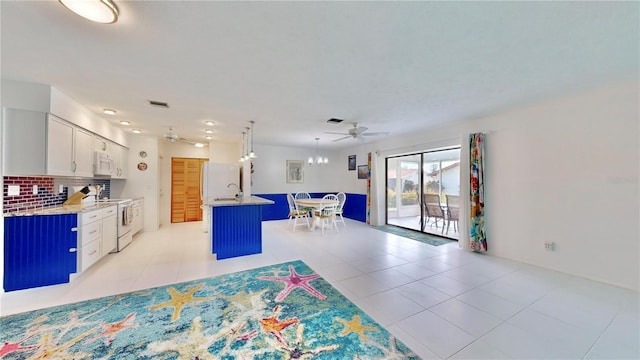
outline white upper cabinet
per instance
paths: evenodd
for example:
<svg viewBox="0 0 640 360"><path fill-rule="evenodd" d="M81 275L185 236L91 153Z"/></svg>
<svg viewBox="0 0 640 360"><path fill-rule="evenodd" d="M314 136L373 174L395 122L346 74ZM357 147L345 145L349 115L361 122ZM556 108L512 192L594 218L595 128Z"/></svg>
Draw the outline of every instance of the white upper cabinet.
<svg viewBox="0 0 640 360"><path fill-rule="evenodd" d="M127 178L128 158L128 149L124 147L119 145L115 145L115 167L117 174L113 177L123 179Z"/></svg>
<svg viewBox="0 0 640 360"><path fill-rule="evenodd" d="M46 165L47 175L74 176L74 150L73 141L75 128L70 124L49 114L47 125L47 142Z"/></svg>
<svg viewBox="0 0 640 360"><path fill-rule="evenodd" d="M2 171L3 175L42 175L46 174L46 159L47 145L46 122L47 120L46 113L33 111L3 108L2 166Z"/></svg>
<svg viewBox="0 0 640 360"><path fill-rule="evenodd" d="M4 127L2 135L3 175L10 176L39 176L43 175L62 176L93 177L94 145L94 134L89 131L48 113L25 110L4 108L3 113L3 122Z"/></svg>
<svg viewBox="0 0 640 360"><path fill-rule="evenodd" d="M47 142L47 175L93 177L93 147L94 135L90 132L69 123L52 115L48 115Z"/></svg>
<svg viewBox="0 0 640 360"><path fill-rule="evenodd" d="M74 175L84 177L93 177L94 169L94 154L91 150L93 146L94 138L93 134L81 128L75 128L74 139Z"/></svg>

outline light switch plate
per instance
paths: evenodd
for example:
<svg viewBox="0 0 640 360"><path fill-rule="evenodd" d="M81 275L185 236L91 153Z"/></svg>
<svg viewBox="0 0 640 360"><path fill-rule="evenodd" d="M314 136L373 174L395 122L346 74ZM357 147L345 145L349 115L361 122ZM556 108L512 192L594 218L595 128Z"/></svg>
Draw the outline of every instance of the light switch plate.
<svg viewBox="0 0 640 360"><path fill-rule="evenodd" d="M33 189L32 193L35 195L39 194L38 193L38 185L33 185Z"/></svg>
<svg viewBox="0 0 640 360"><path fill-rule="evenodd" d="M8 196L18 196L20 193L20 185L8 185Z"/></svg>
<svg viewBox="0 0 640 360"><path fill-rule="evenodd" d="M61 183L59 186L58 193L61 194L64 192L64 187Z"/></svg>

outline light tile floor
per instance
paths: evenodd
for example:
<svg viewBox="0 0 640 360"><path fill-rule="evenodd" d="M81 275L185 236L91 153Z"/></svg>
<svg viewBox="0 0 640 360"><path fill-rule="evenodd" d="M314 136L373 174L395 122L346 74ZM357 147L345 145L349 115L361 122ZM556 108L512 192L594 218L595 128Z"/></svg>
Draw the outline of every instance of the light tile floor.
<svg viewBox="0 0 640 360"><path fill-rule="evenodd" d="M373 229L365 224L347 219L346 229L340 225L340 232L327 231L324 235L298 228L294 234L286 221L272 221L263 223L263 254L218 261L209 253L209 245L201 223L171 224L156 231L139 234L129 247L119 254L110 254L69 284L0 294L0 313L4 315L151 287L212 276L298 259L303 260L351 300L394 334L424 359L499 359L518 358L541 359L636 359L640 358L639 296L636 292L492 256L461 251L455 244L436 247Z"/></svg>

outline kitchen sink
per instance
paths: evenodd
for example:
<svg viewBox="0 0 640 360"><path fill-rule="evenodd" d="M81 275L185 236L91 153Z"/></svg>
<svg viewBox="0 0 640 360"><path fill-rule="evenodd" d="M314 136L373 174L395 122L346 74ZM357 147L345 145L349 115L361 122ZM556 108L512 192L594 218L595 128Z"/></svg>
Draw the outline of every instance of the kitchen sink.
<svg viewBox="0 0 640 360"><path fill-rule="evenodd" d="M238 199L234 197L226 197L222 198L214 198L214 201L237 201Z"/></svg>

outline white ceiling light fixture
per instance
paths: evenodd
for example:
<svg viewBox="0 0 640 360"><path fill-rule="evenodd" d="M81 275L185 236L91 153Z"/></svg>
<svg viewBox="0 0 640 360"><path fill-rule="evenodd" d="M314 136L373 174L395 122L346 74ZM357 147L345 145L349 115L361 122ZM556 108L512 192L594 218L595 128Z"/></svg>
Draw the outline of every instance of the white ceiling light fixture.
<svg viewBox="0 0 640 360"><path fill-rule="evenodd" d="M328 161L328 157L323 157L319 155L318 146L319 138L315 138L316 142L316 146L315 159L314 156L309 156L308 159L308 166L312 166L315 162L318 166L328 164L329 160Z"/></svg>
<svg viewBox="0 0 640 360"><path fill-rule="evenodd" d="M216 124L212 121L207 121L206 120L205 125L209 126L213 126Z"/></svg>
<svg viewBox="0 0 640 360"><path fill-rule="evenodd" d="M57 0L65 7L76 14L83 17L88 20L99 23L106 24L115 23L118 19L119 12L117 7L112 0Z"/></svg>
<svg viewBox="0 0 640 360"><path fill-rule="evenodd" d="M255 121L250 121L251 125L251 148L250 152L248 156L251 159L253 159L257 157L257 156L253 150L253 141L254 125Z"/></svg>
<svg viewBox="0 0 640 360"><path fill-rule="evenodd" d="M204 147L205 145L202 143L197 142L193 144L195 145L193 146L200 148Z"/></svg>
<svg viewBox="0 0 640 360"><path fill-rule="evenodd" d="M209 134L213 134L214 132L214 131L210 129L206 129L205 132L205 133Z"/></svg>
<svg viewBox="0 0 640 360"><path fill-rule="evenodd" d="M103 113L107 115L114 116L116 113L116 111L112 109L103 109Z"/></svg>
<svg viewBox="0 0 640 360"><path fill-rule="evenodd" d="M214 137L207 135L209 136L205 136L205 139L210 140L214 139L212 138Z"/></svg>
<svg viewBox="0 0 640 360"><path fill-rule="evenodd" d="M120 124L125 126L129 126L130 124L130 122L128 121L120 121Z"/></svg>
<svg viewBox="0 0 640 360"><path fill-rule="evenodd" d="M133 129L132 132L136 134L138 134L142 133L142 131L138 129Z"/></svg>

